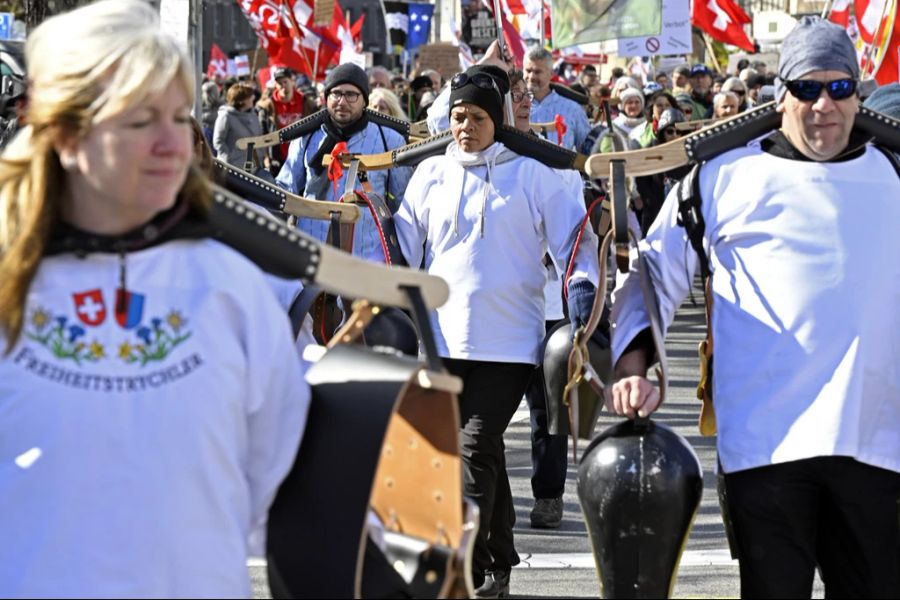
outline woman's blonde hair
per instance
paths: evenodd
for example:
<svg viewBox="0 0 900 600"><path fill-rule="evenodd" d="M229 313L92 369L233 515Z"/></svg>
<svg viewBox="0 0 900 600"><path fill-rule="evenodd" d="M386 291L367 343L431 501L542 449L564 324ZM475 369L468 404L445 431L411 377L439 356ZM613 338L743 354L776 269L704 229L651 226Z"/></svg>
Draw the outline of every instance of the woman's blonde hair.
<svg viewBox="0 0 900 600"><path fill-rule="evenodd" d="M369 97L369 108L375 110L379 100L384 100L388 106L389 110L389 115L407 121L409 120L408 116L401 107L400 102L396 94L391 90L384 88L376 88L371 90Z"/></svg>
<svg viewBox="0 0 900 600"><path fill-rule="evenodd" d="M0 332L7 340L6 352L11 351L21 332L27 293L59 215L66 179L55 144L66 139L82 139L98 123L163 92L173 80L181 83L190 98L195 96L192 64L175 40L160 30L157 15L147 3L140 0L102 0L93 4L48 19L32 32L26 43L26 61L29 71L28 102L24 126L0 157ZM179 195L200 210L208 204L209 188L200 172L192 168Z"/></svg>

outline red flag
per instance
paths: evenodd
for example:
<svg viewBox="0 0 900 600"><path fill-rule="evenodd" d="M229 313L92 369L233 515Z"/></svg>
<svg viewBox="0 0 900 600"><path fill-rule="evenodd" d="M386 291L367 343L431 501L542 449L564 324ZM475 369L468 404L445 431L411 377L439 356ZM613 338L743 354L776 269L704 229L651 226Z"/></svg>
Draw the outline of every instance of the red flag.
<svg viewBox="0 0 900 600"><path fill-rule="evenodd" d="M507 10L514 15L523 15L527 14L527 10L521 0L502 0L506 5Z"/></svg>
<svg viewBox="0 0 900 600"><path fill-rule="evenodd" d="M829 20L847 29L849 22L850 13L853 9L853 0L835 0L832 6L829 16Z"/></svg>
<svg viewBox="0 0 900 600"><path fill-rule="evenodd" d="M900 42L900 29L895 24L898 16L896 7L893 14L884 7L891 8L890 0L835 0L828 19L845 28L856 47L863 80L873 76L880 86L898 81Z"/></svg>
<svg viewBox="0 0 900 600"><path fill-rule="evenodd" d="M501 2L500 16L504 38L506 44L509 52L514 56L516 65L521 68L523 64L525 52L525 43L518 31L510 22L507 18L506 13L502 6ZM488 7L493 14L493 4Z"/></svg>
<svg viewBox="0 0 900 600"><path fill-rule="evenodd" d="M362 13L358 19L351 25L350 29L351 35L355 43L359 46L361 43L361 31L365 18L365 13Z"/></svg>
<svg viewBox="0 0 900 600"><path fill-rule="evenodd" d="M210 51L210 58L207 69L207 76L211 79L225 79L227 76L227 56L216 43L212 43Z"/></svg>
<svg viewBox="0 0 900 600"><path fill-rule="evenodd" d="M305 74L314 80L324 78L324 73L336 53L340 52L340 41L330 32L328 27L316 27L312 25L313 17L312 0L236 0L255 32L261 45L267 52L270 58L270 64L280 64Z"/></svg>
<svg viewBox="0 0 900 600"><path fill-rule="evenodd" d="M879 85L885 85L897 82L900 78L900 55L900 28L897 24L897 18L900 14L894 17L892 31L881 61L875 74L875 78Z"/></svg>
<svg viewBox="0 0 900 600"><path fill-rule="evenodd" d="M733 0L694 0L692 10L691 22L716 40L742 48L750 52L755 52L755 46L749 38L743 28L743 24L751 22L744 11L739 8Z"/></svg>

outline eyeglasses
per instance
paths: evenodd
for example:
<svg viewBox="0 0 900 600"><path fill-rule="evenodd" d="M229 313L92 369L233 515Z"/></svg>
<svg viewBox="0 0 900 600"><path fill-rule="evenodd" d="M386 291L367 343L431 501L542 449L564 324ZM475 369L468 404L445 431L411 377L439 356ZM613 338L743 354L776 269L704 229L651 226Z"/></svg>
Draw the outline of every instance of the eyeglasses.
<svg viewBox="0 0 900 600"><path fill-rule="evenodd" d="M346 99L348 103L353 103L357 101L360 97L362 93L351 91L331 90L329 93L329 98L335 102L339 102L343 99Z"/></svg>
<svg viewBox="0 0 900 600"><path fill-rule="evenodd" d="M794 97L802 101L816 101L820 96L823 89L827 92L828 96L833 100L843 100L851 97L857 91L857 80L850 78L845 78L824 82L809 80L799 80L785 81L784 85Z"/></svg>
<svg viewBox="0 0 900 600"><path fill-rule="evenodd" d="M533 98L532 92L528 91L516 91L514 90L510 92L512 101L517 103L523 101L526 97L529 99Z"/></svg>
<svg viewBox="0 0 900 600"><path fill-rule="evenodd" d="M503 96L495 80L490 76L484 73L477 73L470 75L466 73L457 73L451 80L451 89L456 90L470 83L481 89L489 90L493 89L499 96Z"/></svg>

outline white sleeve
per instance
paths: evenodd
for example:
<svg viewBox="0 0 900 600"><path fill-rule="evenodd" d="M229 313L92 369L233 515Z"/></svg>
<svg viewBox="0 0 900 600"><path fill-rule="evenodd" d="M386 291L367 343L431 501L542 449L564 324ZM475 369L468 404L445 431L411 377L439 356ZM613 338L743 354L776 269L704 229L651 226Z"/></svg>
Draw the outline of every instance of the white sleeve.
<svg viewBox="0 0 900 600"><path fill-rule="evenodd" d="M265 548L265 530L268 512L280 484L294 463L305 426L310 400L310 389L303 376L305 368L292 340L290 323L285 312L276 300L270 288L261 282L248 292L252 297L243 316L245 332L244 343L248 368L247 373L245 408L248 436L246 471L251 503L251 529L248 536L248 550L251 555L262 556Z"/></svg>
<svg viewBox="0 0 900 600"><path fill-rule="evenodd" d="M424 246L427 235L427 213L419 214L419 210L425 205L425 196L428 192L433 179L429 176L431 169L426 165L421 165L413 174L398 210L393 219L401 250L410 268L417 269L421 266L424 254Z"/></svg>
<svg viewBox="0 0 900 600"><path fill-rule="evenodd" d="M689 242L684 228L677 224L678 205L677 200L678 186L674 186L645 238L639 242L639 249L647 264L660 314L660 324L665 333L673 320L675 312L689 292L698 264L697 257ZM651 325L642 294L636 260L637 254L632 250L630 271L627 275L617 277L617 286L612 295L613 304L611 312L613 365L617 362L624 350L637 334Z"/></svg>
<svg viewBox="0 0 900 600"><path fill-rule="evenodd" d="M555 263L566 269L579 229L586 214L583 197L583 184L577 172L570 170L553 171L558 177L541 176L535 177L537 197L544 200L540 205L542 209L542 217L549 251ZM596 287L599 283L598 246L598 238L589 224L584 230L571 276L569 281L588 280Z"/></svg>
<svg viewBox="0 0 900 600"><path fill-rule="evenodd" d="M428 109L426 121L430 134L435 135L449 129L449 115L450 87L449 84L442 89Z"/></svg>

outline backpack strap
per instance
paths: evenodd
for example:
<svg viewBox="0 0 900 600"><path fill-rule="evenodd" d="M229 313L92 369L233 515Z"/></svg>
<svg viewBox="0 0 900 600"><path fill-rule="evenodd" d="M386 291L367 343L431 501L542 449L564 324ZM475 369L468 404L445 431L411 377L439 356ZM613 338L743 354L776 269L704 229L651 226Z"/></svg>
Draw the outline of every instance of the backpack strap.
<svg viewBox="0 0 900 600"><path fill-rule="evenodd" d="M699 184L700 164L696 164L691 170L677 185L676 194L678 202L678 224L684 228L692 247L698 256L705 299L706 335L704 340L700 342L698 349L700 361L700 377L697 388L697 397L702 403L698 425L702 435L707 436L716 434L716 424L711 385L713 360L713 339L711 325L711 314L713 297L711 291L711 272L708 254L703 244L705 232L705 221L702 215L702 200Z"/></svg>
<svg viewBox="0 0 900 600"><path fill-rule="evenodd" d="M697 164L691 170L677 185L676 194L678 202L678 224L684 228L692 247L697 254L700 262L701 275L704 282L710 277L711 272L708 255L702 241L705 234L705 221L702 215L702 200L699 187L699 174L701 165Z"/></svg>

